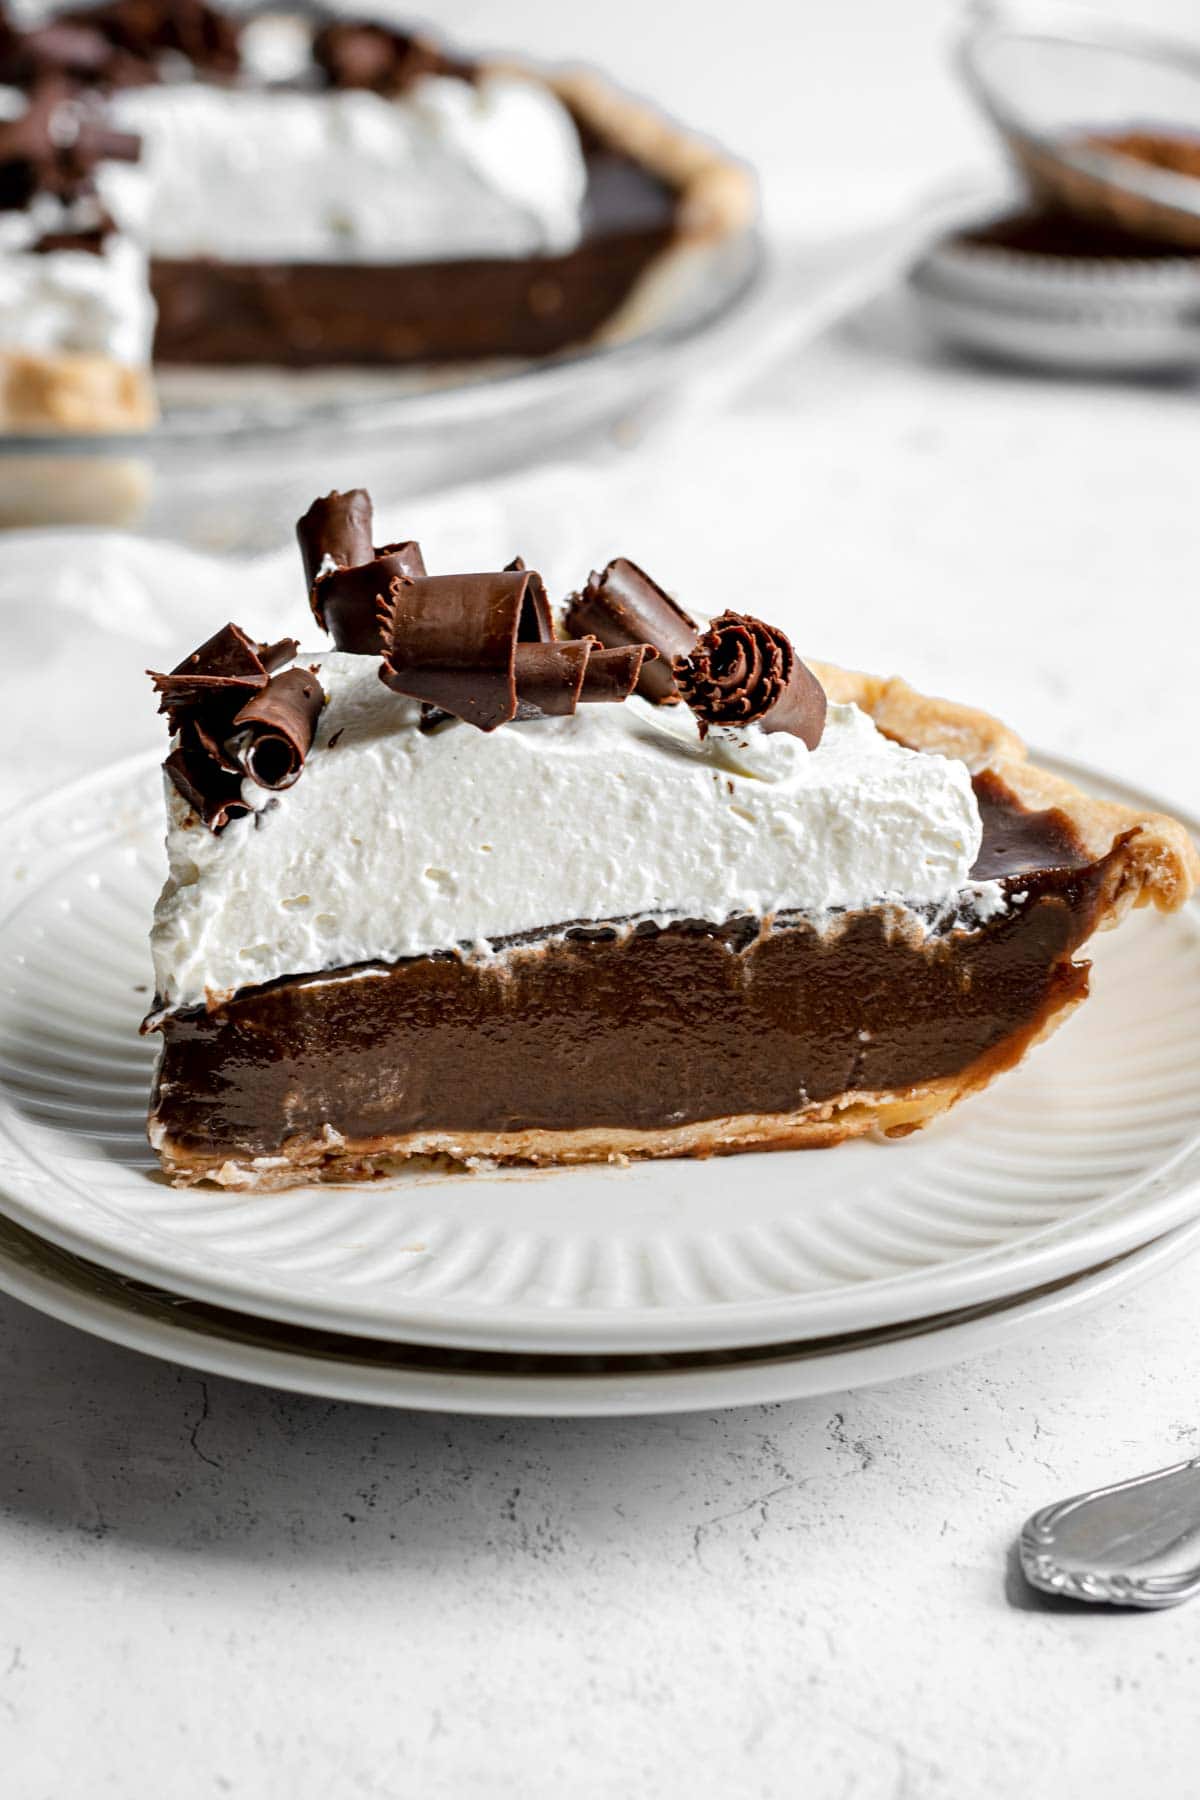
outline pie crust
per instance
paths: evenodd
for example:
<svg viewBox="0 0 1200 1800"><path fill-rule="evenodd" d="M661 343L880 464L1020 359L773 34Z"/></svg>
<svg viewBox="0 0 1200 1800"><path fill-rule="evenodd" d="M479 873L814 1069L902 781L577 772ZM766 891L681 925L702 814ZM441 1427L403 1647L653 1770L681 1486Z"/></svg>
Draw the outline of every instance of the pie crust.
<svg viewBox="0 0 1200 1800"><path fill-rule="evenodd" d="M100 353L0 351L0 431L22 434L87 434L143 431L156 420L157 410L149 368L128 366Z"/></svg>
<svg viewBox="0 0 1200 1800"><path fill-rule="evenodd" d="M648 1131L603 1127L502 1132L427 1130L355 1143L327 1126L318 1136L288 1142L280 1155L240 1160L223 1152L203 1154L172 1142L163 1123L151 1115L150 1137L172 1182L182 1186L206 1179L228 1187L270 1189L310 1180L349 1180L382 1173L405 1158L434 1156L469 1165L481 1161L559 1164L647 1157L705 1156L743 1150L825 1147L859 1136L899 1137L908 1134L1017 1063L1067 1016L1078 1000L1053 998L1028 1029L992 1048L956 1074L901 1089L847 1092L790 1113L745 1113ZM832 700L855 702L887 734L927 753L953 755L975 772L991 771L1022 804L1034 810L1056 809L1067 817L1087 855L1104 860L1103 880L1092 911L1093 929L1112 927L1130 907L1152 905L1167 913L1184 906L1200 878L1200 858L1184 826L1164 815L1096 799L1029 761L1022 740L995 719L970 707L923 695L898 678L884 679L817 663L812 664Z"/></svg>

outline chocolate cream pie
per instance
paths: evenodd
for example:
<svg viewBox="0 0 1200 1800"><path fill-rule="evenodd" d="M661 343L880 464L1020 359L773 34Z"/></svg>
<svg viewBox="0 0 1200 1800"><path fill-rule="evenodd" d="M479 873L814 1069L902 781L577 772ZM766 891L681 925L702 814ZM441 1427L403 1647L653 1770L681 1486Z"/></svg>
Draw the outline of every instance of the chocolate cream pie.
<svg viewBox="0 0 1200 1800"><path fill-rule="evenodd" d="M744 228L753 214L752 187L744 169L590 71L544 72L516 61L467 60L393 27L301 12L257 15L243 24L199 0L108 0L24 32L0 18L0 427L18 431L139 429L154 416L150 366L405 364L550 354L580 342L636 332L703 246Z"/></svg>
<svg viewBox="0 0 1200 1800"><path fill-rule="evenodd" d="M157 996L145 1026L163 1037L148 1132L170 1179L256 1189L377 1174L412 1156L550 1163L829 1145L870 1132L903 1136L1014 1065L1088 994L1087 939L1133 906L1182 907L1197 879L1196 851L1174 820L1093 799L1029 762L1018 739L987 716L890 681L801 660L782 631L741 610L701 618L624 557L591 576L556 615L539 576L520 562L479 574L428 573L416 542L374 546L370 500L360 491L318 500L298 526L312 611L334 648L299 658L295 642L262 644L231 624L155 683L174 735L166 764L169 872L152 928Z"/></svg>

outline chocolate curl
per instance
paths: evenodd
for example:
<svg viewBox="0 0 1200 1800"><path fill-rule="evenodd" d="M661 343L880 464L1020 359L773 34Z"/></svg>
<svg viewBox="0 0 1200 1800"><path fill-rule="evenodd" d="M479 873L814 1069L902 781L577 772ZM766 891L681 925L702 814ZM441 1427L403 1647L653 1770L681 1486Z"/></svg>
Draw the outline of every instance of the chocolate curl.
<svg viewBox="0 0 1200 1800"><path fill-rule="evenodd" d="M536 571L529 571L523 558L517 555L505 568L505 573L529 574L526 606L522 610L518 630L518 657L522 644L551 643L554 639L553 613L542 578ZM421 711L420 729L427 734L455 716L441 708L425 704ZM545 716L530 699L530 711L523 711L519 703L515 717L519 719ZM517 681L519 702L526 700L519 675Z"/></svg>
<svg viewBox="0 0 1200 1800"><path fill-rule="evenodd" d="M256 643L231 621L168 674L148 670L160 698L159 711L173 716L178 710L200 706L224 694L232 699L236 691L254 692L265 686L270 673L295 657L298 647L297 640L286 639L273 644Z"/></svg>
<svg viewBox="0 0 1200 1800"><path fill-rule="evenodd" d="M119 130L107 124L94 113L79 114L77 132L72 148L77 161L90 173L100 161L116 161L137 162L141 153L141 140L135 134Z"/></svg>
<svg viewBox="0 0 1200 1800"><path fill-rule="evenodd" d="M702 737L712 725L736 726L757 723L768 733L786 732L801 738L811 750L817 747L824 729L827 697L818 679L797 656L784 632L752 617L728 611L714 620L689 654L675 659L674 674L682 697L699 718Z"/></svg>
<svg viewBox="0 0 1200 1800"><path fill-rule="evenodd" d="M594 648L587 662L579 697L580 703L622 702L631 696L638 684L645 662L654 660L659 653L648 643L619 648Z"/></svg>
<svg viewBox="0 0 1200 1800"><path fill-rule="evenodd" d="M520 720L573 715L581 698L594 640L586 639L576 641L517 643L514 668L518 700L515 718Z"/></svg>
<svg viewBox="0 0 1200 1800"><path fill-rule="evenodd" d="M540 644L541 605L529 571L507 571L394 580L380 610L383 664L380 678L392 689L469 722L484 731L492 731L517 716L518 696L516 667L518 644Z"/></svg>
<svg viewBox="0 0 1200 1800"><path fill-rule="evenodd" d="M324 25L313 37L312 56L332 87L343 89L368 89L391 97L402 93L421 77L429 75L450 75L469 80L475 75L473 65L448 56L429 40L375 21L334 20Z"/></svg>
<svg viewBox="0 0 1200 1800"><path fill-rule="evenodd" d="M541 574L527 569L523 559L518 556L505 572L528 575L525 603L520 616L518 631L518 643L552 643L555 637L552 608Z"/></svg>
<svg viewBox="0 0 1200 1800"><path fill-rule="evenodd" d="M301 707L288 676L272 676L274 671L294 657L298 645L291 638L271 644L255 642L235 624L229 623L167 674L149 671L160 697L159 710L166 713L179 741L164 763L167 775L210 830L219 831L230 819L250 810L240 795L245 771L237 753L244 745L229 743L240 716L277 683L288 683L282 692L290 707L271 707L265 714L265 730L301 744L300 766L311 739L311 728L305 741L307 699ZM279 751L265 751L264 768L276 772L282 765ZM292 671L305 683L316 678ZM251 717L241 729L254 728Z"/></svg>
<svg viewBox="0 0 1200 1800"><path fill-rule="evenodd" d="M373 507L367 491L358 489L317 499L296 526L313 613L322 629L330 633L338 650L355 654L380 655L379 610L391 591L393 580L424 579L426 572L420 546L413 540L377 547L372 544Z"/></svg>
<svg viewBox="0 0 1200 1800"><path fill-rule="evenodd" d="M395 545L382 546L363 566L333 572L320 582L321 603L328 629L338 650L361 655L379 655L382 651L379 618L380 607L391 593L395 584L425 578L426 571L419 543L409 541Z"/></svg>
<svg viewBox="0 0 1200 1800"><path fill-rule="evenodd" d="M38 81L24 113L13 119L0 121L0 209L23 209L37 193L49 193L67 202L93 194L96 163L110 159L136 160L140 147L137 137L111 129L85 103L73 97L69 82L58 74L50 74Z"/></svg>
<svg viewBox="0 0 1200 1800"><path fill-rule="evenodd" d="M48 232L29 246L29 253L36 255L50 254L64 249L86 254L103 255L106 240L116 229L114 222L106 212L101 213L95 224L84 230Z"/></svg>
<svg viewBox="0 0 1200 1800"><path fill-rule="evenodd" d="M81 83L102 79L112 56L112 49L104 35L92 27L55 20L24 32L17 31L0 20L0 83L26 88L49 72L65 76Z"/></svg>
<svg viewBox="0 0 1200 1800"><path fill-rule="evenodd" d="M315 500L296 526L312 610L322 630L327 628L319 593L319 584L335 569L348 569L371 561L375 553L373 546L373 507L369 494L362 488L341 493L336 491Z"/></svg>
<svg viewBox="0 0 1200 1800"><path fill-rule="evenodd" d="M616 558L600 572L591 572L585 589L569 597L564 617L566 627L573 637L595 635L605 647L615 649L647 644L657 652L657 657L644 661L636 690L644 698L656 704L674 703L680 696L672 670L674 659L688 655L697 639L697 628L689 616L639 567L625 558Z"/></svg>
<svg viewBox="0 0 1200 1800"><path fill-rule="evenodd" d="M233 818L251 811L241 795L242 776L240 770L233 774L213 763L202 746L198 744L186 726L179 745L168 755L163 769L191 808L211 831L218 832Z"/></svg>
<svg viewBox="0 0 1200 1800"><path fill-rule="evenodd" d="M515 664L518 695L517 720L573 715L580 703L621 703L632 695L646 658L657 655L651 646L642 645L606 650L592 637L586 639L525 644L518 643Z"/></svg>
<svg viewBox="0 0 1200 1800"><path fill-rule="evenodd" d="M261 787L277 791L286 789L299 780L326 697L315 673L310 670L291 669L272 677L264 688L239 709L232 722L229 745L237 765Z"/></svg>
<svg viewBox="0 0 1200 1800"><path fill-rule="evenodd" d="M177 52L198 68L214 74L234 75L240 67L239 25L232 17L201 0L109 0L103 5L73 9L61 15L61 21L99 31L118 55L114 60L122 81L154 81L157 77L156 63L163 52Z"/></svg>

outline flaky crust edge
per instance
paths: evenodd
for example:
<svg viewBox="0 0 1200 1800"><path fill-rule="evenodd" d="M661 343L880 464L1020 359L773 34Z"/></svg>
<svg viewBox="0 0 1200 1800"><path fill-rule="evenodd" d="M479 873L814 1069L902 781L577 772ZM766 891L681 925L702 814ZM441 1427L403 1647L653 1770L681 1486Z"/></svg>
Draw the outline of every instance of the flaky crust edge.
<svg viewBox="0 0 1200 1800"><path fill-rule="evenodd" d="M161 1124L151 1119L150 1137L169 1179L179 1187L207 1180L230 1189L268 1191L316 1182L350 1182L385 1176L412 1158L433 1158L468 1167L491 1164L564 1165L674 1157L706 1157L747 1151L824 1148L858 1137L894 1138L908 1135L1017 1064L1064 1021L1080 1000L1072 996L1044 1015L1025 1041L1001 1045L955 1075L899 1090L855 1091L785 1114L744 1114L654 1130L627 1130L611 1127L495 1133L436 1130L353 1143L326 1127L322 1138L290 1143L278 1157L201 1156L172 1142ZM923 694L898 677L881 677L811 661L831 700L859 705L886 734L926 753L956 757L976 773L989 769L1031 810L1057 809L1068 818L1090 855L1107 860L1095 929L1111 928L1131 907L1152 904L1165 913L1182 908L1200 881L1200 858L1187 830L1170 816L1098 799L1030 761L1023 740L994 717L970 706Z"/></svg>
<svg viewBox="0 0 1200 1800"><path fill-rule="evenodd" d="M665 182L677 195L673 237L652 260L618 307L590 340L599 346L623 342L654 328L704 279L716 246L750 232L758 212L757 187L750 169L712 143L674 121L646 100L630 95L593 69L577 66L546 70L511 63L502 66L545 83L584 125Z"/></svg>
<svg viewBox="0 0 1200 1800"><path fill-rule="evenodd" d="M130 366L100 353L0 350L0 430L20 435L88 434L141 431L153 424L158 415L149 368Z"/></svg>
<svg viewBox="0 0 1200 1800"><path fill-rule="evenodd" d="M720 238L751 226L756 214L756 189L750 170L710 142L673 121L648 102L625 93L598 72L580 66L551 71L545 79L564 104L602 138L622 150L678 193L677 231L688 238Z"/></svg>
<svg viewBox="0 0 1200 1800"><path fill-rule="evenodd" d="M1109 856L1112 870L1111 889L1098 921L1099 929L1115 923L1130 906L1154 905L1164 913L1176 910L1187 902L1200 880L1200 856L1186 828L1170 816L1091 796L1070 781L1030 762L1024 741L997 719L968 705L922 694L897 677L883 678L818 662L811 664L833 701L856 703L887 734L920 750L961 759L973 773L991 770L1023 804L1033 810L1057 809L1068 818L1089 856Z"/></svg>

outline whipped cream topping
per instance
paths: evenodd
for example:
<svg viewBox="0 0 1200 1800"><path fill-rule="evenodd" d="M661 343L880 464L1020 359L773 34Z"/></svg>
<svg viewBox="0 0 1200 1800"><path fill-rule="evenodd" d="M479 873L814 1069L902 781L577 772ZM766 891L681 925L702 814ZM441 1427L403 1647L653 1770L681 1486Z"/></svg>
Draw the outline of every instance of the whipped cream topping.
<svg viewBox="0 0 1200 1800"><path fill-rule="evenodd" d="M0 213L0 348L36 352L88 352L104 354L126 364L140 364L149 359L155 312L149 290L145 254L131 238L109 234L98 253L65 249L34 254L30 246L45 234L77 223L60 203L43 195L29 211Z"/></svg>
<svg viewBox="0 0 1200 1800"><path fill-rule="evenodd" d="M244 796L259 810L212 835L167 781L169 878L156 910L152 940L158 993L166 1006L188 1005L282 976L463 946L486 954L488 940L586 920L698 918L718 923L740 914L767 916L786 909L815 916L889 900L923 909L965 895L972 913L983 918L1002 904L996 884L969 885L982 828L968 772L959 762L910 751L884 738L855 706L833 705L818 749L754 727L701 740L686 708L654 708L641 701L581 707L573 717L510 724L487 736L460 722L421 734L418 707L382 686L376 659L333 653L317 660L328 699L304 773L293 788L271 795L247 782Z"/></svg>
<svg viewBox="0 0 1200 1800"><path fill-rule="evenodd" d="M151 254L164 258L214 257L229 261L399 262L549 254L570 250L578 242L586 175L577 133L566 110L546 86L516 74L495 73L473 83L447 76L425 76L397 100L358 90L324 92L225 88L202 82L131 89L113 97L114 123L141 136L144 148L138 165L106 164L100 175L101 193L116 218L138 230L142 219Z"/></svg>

